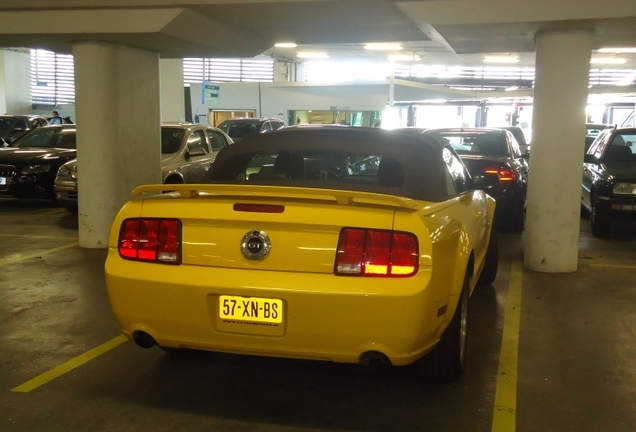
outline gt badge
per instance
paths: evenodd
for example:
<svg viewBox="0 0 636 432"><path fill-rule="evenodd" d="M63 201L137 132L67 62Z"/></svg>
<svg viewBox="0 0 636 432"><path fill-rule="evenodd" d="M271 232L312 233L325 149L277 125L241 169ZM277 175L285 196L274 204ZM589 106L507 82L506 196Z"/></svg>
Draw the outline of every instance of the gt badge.
<svg viewBox="0 0 636 432"><path fill-rule="evenodd" d="M264 231L258 230L252 230L246 233L241 241L240 248L241 252L247 259L254 260L262 260L268 255L271 249L271 242L268 236Z"/></svg>

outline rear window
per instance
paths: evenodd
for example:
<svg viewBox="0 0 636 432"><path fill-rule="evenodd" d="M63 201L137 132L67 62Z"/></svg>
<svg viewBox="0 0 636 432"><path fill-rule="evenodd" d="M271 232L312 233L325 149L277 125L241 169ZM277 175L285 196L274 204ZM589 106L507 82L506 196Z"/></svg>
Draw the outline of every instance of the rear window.
<svg viewBox="0 0 636 432"><path fill-rule="evenodd" d="M507 143L505 139L499 136L488 135L484 134L467 135L451 135L443 134L442 137L447 140L459 155L477 155L503 157L508 155L507 147Z"/></svg>
<svg viewBox="0 0 636 432"><path fill-rule="evenodd" d="M211 174L210 181L246 184L286 185L293 186L336 188L374 191L379 187L401 187L404 183L404 168L398 160L371 154L354 154L329 151L312 151L298 152L284 151L275 153L259 153L236 155L228 159Z"/></svg>
<svg viewBox="0 0 636 432"><path fill-rule="evenodd" d="M244 121L236 122L228 121L222 123L219 128L233 138L242 138L249 135L260 134L262 121Z"/></svg>

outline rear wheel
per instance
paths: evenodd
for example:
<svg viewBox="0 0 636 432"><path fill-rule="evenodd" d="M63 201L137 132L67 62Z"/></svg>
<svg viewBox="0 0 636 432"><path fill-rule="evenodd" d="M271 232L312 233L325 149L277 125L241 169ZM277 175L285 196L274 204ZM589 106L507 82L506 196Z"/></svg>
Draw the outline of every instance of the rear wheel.
<svg viewBox="0 0 636 432"><path fill-rule="evenodd" d="M602 207L598 201L594 200L592 204L592 209L590 215L592 234L597 237L605 237L609 236L611 229L610 221L610 217L608 209Z"/></svg>
<svg viewBox="0 0 636 432"><path fill-rule="evenodd" d="M477 285L489 285L495 280L498 270L498 238L494 226L491 230L488 248L486 254L484 266L477 282Z"/></svg>
<svg viewBox="0 0 636 432"><path fill-rule="evenodd" d="M457 308L451 321L437 344L431 352L419 360L418 364L420 375L427 381L439 383L448 383L456 380L462 375L465 364L465 358L467 335L469 289L468 278L468 274L466 274Z"/></svg>

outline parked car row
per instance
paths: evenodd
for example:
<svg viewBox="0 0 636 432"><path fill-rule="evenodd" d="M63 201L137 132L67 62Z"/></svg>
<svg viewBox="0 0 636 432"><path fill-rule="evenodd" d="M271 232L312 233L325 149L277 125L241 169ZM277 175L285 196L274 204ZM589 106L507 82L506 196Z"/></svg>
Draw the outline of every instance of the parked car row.
<svg viewBox="0 0 636 432"><path fill-rule="evenodd" d="M167 184L199 183L205 176L220 150L233 143L232 139L221 130L209 126L188 124L167 124L161 126L162 182ZM73 213L77 213L78 209L77 178L77 160L73 159L61 166L54 181L55 197L62 207Z"/></svg>

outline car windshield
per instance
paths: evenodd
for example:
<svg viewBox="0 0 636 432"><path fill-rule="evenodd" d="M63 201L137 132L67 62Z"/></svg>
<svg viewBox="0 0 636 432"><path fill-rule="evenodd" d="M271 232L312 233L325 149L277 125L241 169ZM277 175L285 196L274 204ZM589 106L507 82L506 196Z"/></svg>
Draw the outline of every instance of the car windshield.
<svg viewBox="0 0 636 432"><path fill-rule="evenodd" d="M26 147L53 148L57 148L76 149L76 133L75 129L60 129L38 128L22 137L11 145L13 147L25 148Z"/></svg>
<svg viewBox="0 0 636 432"><path fill-rule="evenodd" d="M219 128L226 133L233 139L242 138L246 136L260 133L261 125L261 121L227 121L221 124Z"/></svg>
<svg viewBox="0 0 636 432"><path fill-rule="evenodd" d="M455 135L443 133L441 136L448 141L459 155L477 155L503 157L508 155L507 148L505 139L499 136L484 134L459 134Z"/></svg>
<svg viewBox="0 0 636 432"><path fill-rule="evenodd" d="M14 118L8 117L0 117L0 130L8 130L14 120Z"/></svg>
<svg viewBox="0 0 636 432"><path fill-rule="evenodd" d="M161 135L161 142L162 154L170 154L178 152L180 149L182 144L185 131L184 129L176 128L162 128Z"/></svg>

